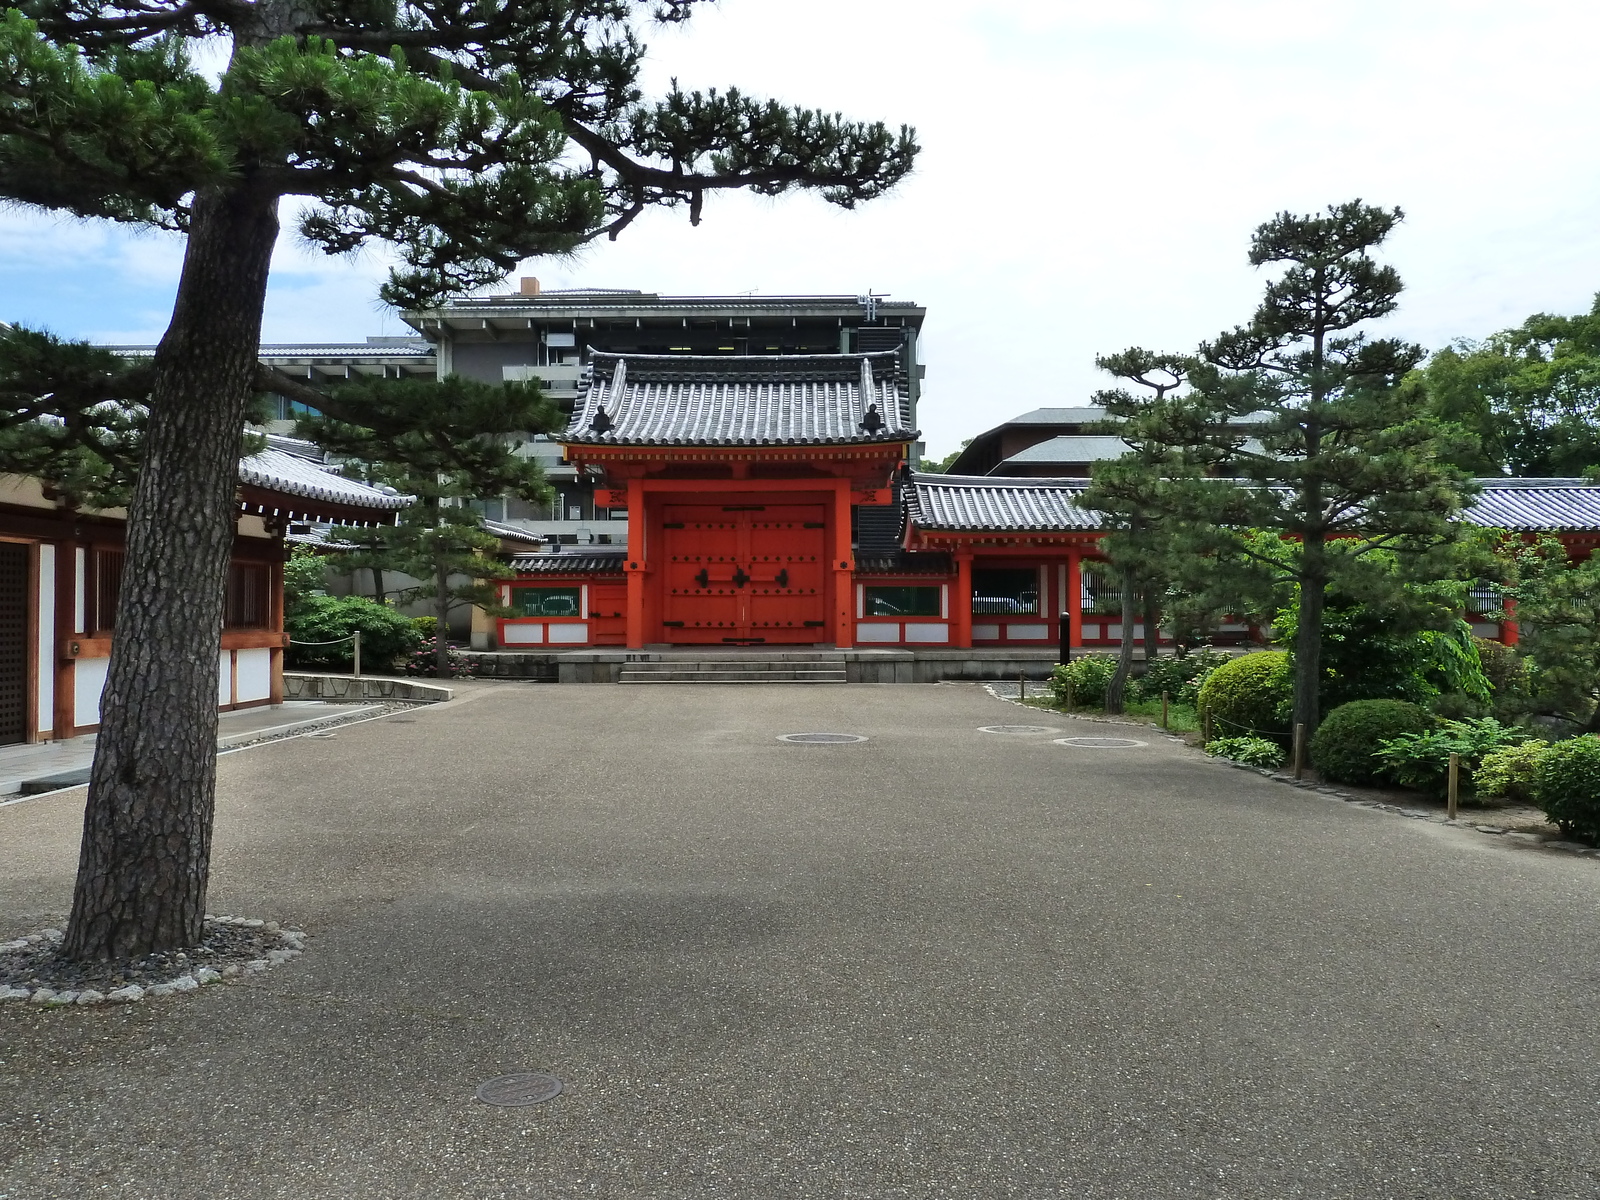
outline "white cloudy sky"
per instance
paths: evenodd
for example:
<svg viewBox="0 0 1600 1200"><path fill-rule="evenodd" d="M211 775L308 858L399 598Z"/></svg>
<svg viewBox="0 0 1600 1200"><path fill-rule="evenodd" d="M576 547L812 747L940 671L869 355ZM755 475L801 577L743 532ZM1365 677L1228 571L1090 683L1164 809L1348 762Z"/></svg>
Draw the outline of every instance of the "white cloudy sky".
<svg viewBox="0 0 1600 1200"><path fill-rule="evenodd" d="M924 431L935 457L990 424L1036 405L1080 403L1099 385L1092 356L1134 344L1180 350L1248 316L1260 284L1244 257L1251 228L1278 210L1307 211L1354 196L1407 210L1387 252L1410 286L1391 330L1432 346L1489 333L1535 312L1585 310L1600 285L1600 73L1593 66L1600 7L1587 0L1027 0L987 4L969 0L725 0L682 30L654 31L650 84L724 85L916 127L924 149L918 173L891 197L847 214L808 198L711 200L698 230L680 216L658 214L574 261L528 264L547 286L635 287L663 292L885 292L926 305ZM165 324L181 249L172 239L0 212L0 317L105 341L155 340ZM329 260L307 255L287 237L276 256L264 340L334 340L405 331L374 299L383 259Z"/></svg>

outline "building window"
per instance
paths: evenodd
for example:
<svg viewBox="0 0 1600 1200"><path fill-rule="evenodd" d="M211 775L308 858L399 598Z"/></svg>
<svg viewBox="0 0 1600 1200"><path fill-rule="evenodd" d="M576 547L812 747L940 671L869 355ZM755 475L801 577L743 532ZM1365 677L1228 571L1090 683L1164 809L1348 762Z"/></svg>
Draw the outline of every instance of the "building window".
<svg viewBox="0 0 1600 1200"><path fill-rule="evenodd" d="M511 606L516 616L571 617L581 616L581 589L577 587L513 587Z"/></svg>
<svg viewBox="0 0 1600 1200"><path fill-rule="evenodd" d="M938 586L867 586L864 590L864 614L869 617L908 616L938 617L942 615L942 589Z"/></svg>
<svg viewBox="0 0 1600 1200"><path fill-rule="evenodd" d="M112 630L119 597L123 571L124 555L122 550L95 549L92 555L92 583L87 590L88 604L91 610L86 613L86 627L90 632Z"/></svg>
<svg viewBox="0 0 1600 1200"><path fill-rule="evenodd" d="M1039 611L1039 579L1037 571L1025 568L973 570L972 575L972 614L977 615L1037 615Z"/></svg>
<svg viewBox="0 0 1600 1200"><path fill-rule="evenodd" d="M229 565L224 620L224 628L265 628L270 622L270 568L263 564L236 563Z"/></svg>

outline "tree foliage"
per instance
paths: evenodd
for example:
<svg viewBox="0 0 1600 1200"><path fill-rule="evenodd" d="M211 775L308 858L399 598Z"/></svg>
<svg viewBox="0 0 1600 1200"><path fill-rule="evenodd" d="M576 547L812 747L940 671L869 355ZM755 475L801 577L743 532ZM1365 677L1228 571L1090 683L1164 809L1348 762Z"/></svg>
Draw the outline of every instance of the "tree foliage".
<svg viewBox="0 0 1600 1200"><path fill-rule="evenodd" d="M1461 341L1433 355L1421 375L1431 411L1441 420L1453 423L1476 437L1477 447L1463 446L1455 461L1478 474L1570 478L1600 471L1600 297L1588 313L1575 316L1534 315L1515 328L1499 332L1481 342Z"/></svg>
<svg viewBox="0 0 1600 1200"><path fill-rule="evenodd" d="M1530 542L1508 541L1506 545L1507 594L1516 602L1516 616L1520 631L1519 648L1526 656L1531 703L1535 711L1570 722L1591 732L1600 732L1600 557L1591 557L1580 563L1571 563L1559 539L1546 535Z"/></svg>

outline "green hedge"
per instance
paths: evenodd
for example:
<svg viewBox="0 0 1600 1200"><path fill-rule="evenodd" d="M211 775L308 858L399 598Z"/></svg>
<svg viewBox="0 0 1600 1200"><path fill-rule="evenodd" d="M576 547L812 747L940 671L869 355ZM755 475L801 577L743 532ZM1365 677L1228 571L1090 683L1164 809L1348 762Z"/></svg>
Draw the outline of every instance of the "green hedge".
<svg viewBox="0 0 1600 1200"><path fill-rule="evenodd" d="M1211 721L1213 738L1228 738L1251 735L1288 739L1292 696L1292 677L1286 652L1265 651L1243 655L1212 670L1199 690L1197 707L1203 718Z"/></svg>
<svg viewBox="0 0 1600 1200"><path fill-rule="evenodd" d="M1592 841L1600 839L1600 737L1590 734L1550 745L1540 760L1533 797L1546 815L1566 833Z"/></svg>
<svg viewBox="0 0 1600 1200"><path fill-rule="evenodd" d="M1382 741L1404 734L1424 733L1434 726L1434 719L1420 706L1406 701L1375 699L1348 702L1332 710L1325 718L1313 737L1309 749L1310 762L1326 779L1356 785L1369 785L1377 782L1382 771L1382 764L1374 755Z"/></svg>
<svg viewBox="0 0 1600 1200"><path fill-rule="evenodd" d="M359 629L362 634L363 672L393 671L396 659L413 651L423 640L410 621L395 610L363 597L314 595L304 599L294 612L286 615L285 627L292 640L286 656L293 667L349 670L352 665L352 642L343 640ZM331 643L327 645L299 645L293 643Z"/></svg>

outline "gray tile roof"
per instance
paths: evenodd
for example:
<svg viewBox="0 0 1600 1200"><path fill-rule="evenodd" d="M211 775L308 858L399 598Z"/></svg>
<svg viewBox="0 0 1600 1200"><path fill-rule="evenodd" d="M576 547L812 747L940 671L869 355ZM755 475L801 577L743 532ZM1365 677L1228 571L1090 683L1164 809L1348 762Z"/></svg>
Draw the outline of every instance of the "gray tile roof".
<svg viewBox="0 0 1600 1200"><path fill-rule="evenodd" d="M907 495L908 520L926 530L986 532L1096 531L1101 526L1097 514L1074 505L1071 498L1084 490L1087 481L1080 479L1018 479L989 476L957 476L917 473ZM1600 532L1600 486L1580 479L1500 479L1479 480L1484 492L1463 514L1466 521L1480 526L1518 531Z"/></svg>
<svg viewBox="0 0 1600 1200"><path fill-rule="evenodd" d="M1096 514L1075 506L1073 497L1084 490L1085 480L1051 479L1015 479L986 476L954 476L916 472L907 493L908 519L920 529L951 531L1003 531L1026 532L1095 531L1101 526Z"/></svg>
<svg viewBox="0 0 1600 1200"><path fill-rule="evenodd" d="M558 552L515 555L511 561L511 568L523 574L576 574L621 573L626 556L626 548L619 548L613 551L589 550L574 552Z"/></svg>
<svg viewBox="0 0 1600 1200"><path fill-rule="evenodd" d="M713 356L594 353L592 378L561 441L589 445L690 446L824 445L885 443L914 440L902 362L898 350L856 354ZM869 409L875 407L883 426L873 432L862 428Z"/></svg>
<svg viewBox="0 0 1600 1200"><path fill-rule="evenodd" d="M1130 445L1119 437L1094 435L1061 435L1029 447L1004 460L1005 463L1083 463L1120 458L1131 450Z"/></svg>
<svg viewBox="0 0 1600 1200"><path fill-rule="evenodd" d="M1466 519L1476 525L1518 531L1544 531L1559 532L1600 531L1600 486L1581 479L1525 479L1479 479L1484 491L1465 513Z"/></svg>
<svg viewBox="0 0 1600 1200"><path fill-rule="evenodd" d="M545 542L546 535L517 526L485 518L481 522L483 529L490 534L504 540L520 541L532 544L541 544Z"/></svg>
<svg viewBox="0 0 1600 1200"><path fill-rule="evenodd" d="M855 559L857 575L945 575L951 572L952 565L949 555L943 552L913 552L902 550L890 553L857 553Z"/></svg>
<svg viewBox="0 0 1600 1200"><path fill-rule="evenodd" d="M411 503L412 498L342 477L304 458L270 448L239 461L239 478L243 483L286 494L351 507L396 512Z"/></svg>

